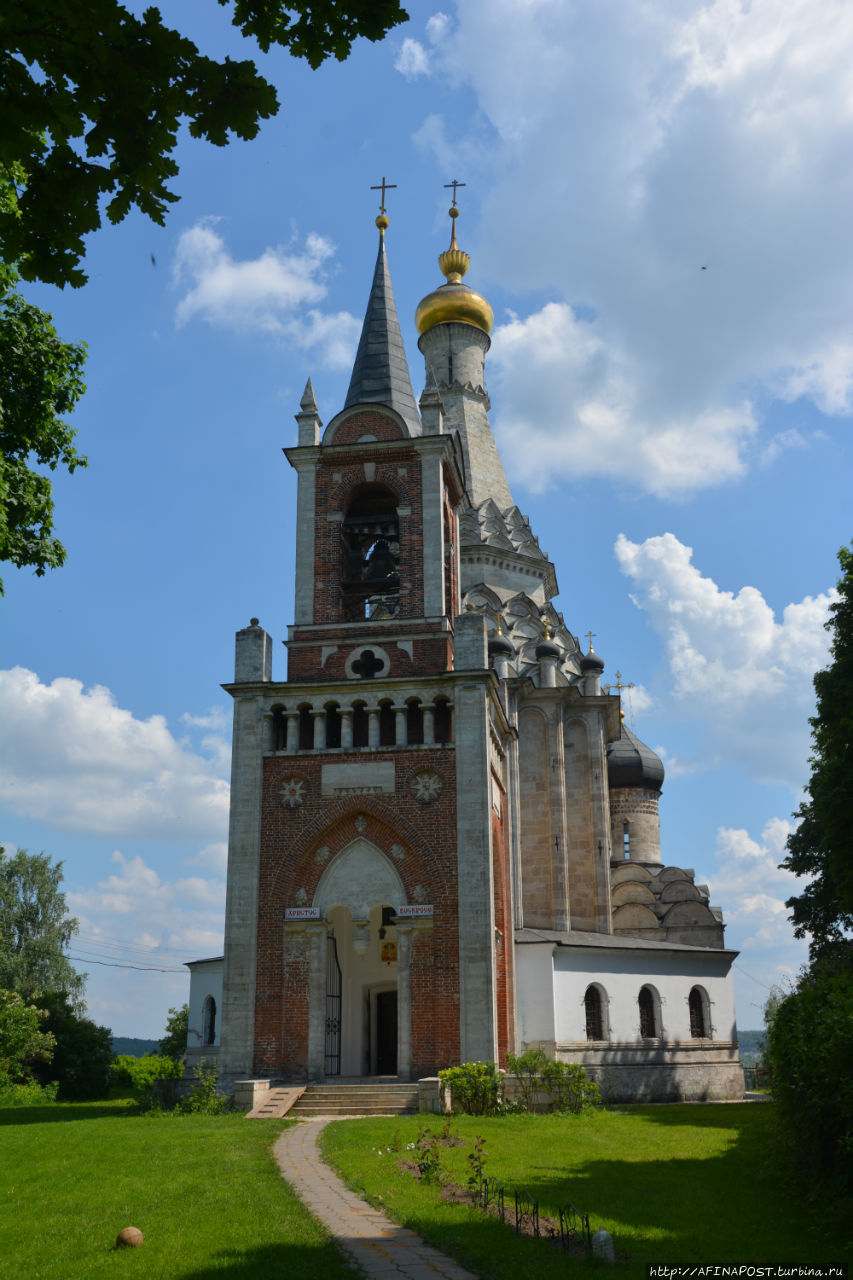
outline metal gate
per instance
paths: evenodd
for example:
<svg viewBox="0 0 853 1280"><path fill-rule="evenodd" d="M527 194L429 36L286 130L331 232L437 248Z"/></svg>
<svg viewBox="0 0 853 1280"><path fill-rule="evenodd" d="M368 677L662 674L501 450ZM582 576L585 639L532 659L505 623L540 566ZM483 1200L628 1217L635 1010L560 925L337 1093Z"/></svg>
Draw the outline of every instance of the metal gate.
<svg viewBox="0 0 853 1280"><path fill-rule="evenodd" d="M326 1016L325 1031L325 1075L340 1075L341 1067L341 970L338 960L335 936L330 935L327 942Z"/></svg>

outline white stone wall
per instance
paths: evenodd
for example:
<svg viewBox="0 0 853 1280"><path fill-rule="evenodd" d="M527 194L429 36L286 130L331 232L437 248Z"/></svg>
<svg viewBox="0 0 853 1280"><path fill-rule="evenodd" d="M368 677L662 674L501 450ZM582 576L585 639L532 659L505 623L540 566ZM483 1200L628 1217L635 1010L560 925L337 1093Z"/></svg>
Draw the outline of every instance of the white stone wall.
<svg viewBox="0 0 853 1280"><path fill-rule="evenodd" d="M194 963L190 969L190 987L187 1050L188 1058L195 1056L204 1056L205 1052L210 1053L211 1047L218 1049L220 1042L224 962L222 958L208 961ZM216 1006L215 1033L213 1046L204 1043L204 1004L207 997L212 997Z"/></svg>
<svg viewBox="0 0 853 1280"><path fill-rule="evenodd" d="M637 999L642 985L652 985L660 1000L661 1040L668 1042L691 1041L688 1000L692 986L704 987L709 999L712 1040L730 1043L736 1040L735 1011L730 969L731 953L716 951L677 952L624 948L555 947L547 943L516 946L516 966L519 996L519 1039L526 1044L544 1041L576 1045L586 1045L584 995L590 983L597 983L606 993L611 1043L649 1045L640 1035ZM522 998L535 984L544 985L547 977L553 1013L549 1018L548 998L543 991L533 1002Z"/></svg>
<svg viewBox="0 0 853 1280"><path fill-rule="evenodd" d="M666 1101L736 1098L743 1095L743 1074L738 1058L734 1003L730 970L732 954L715 951L678 952L558 946L546 943L516 945L519 1047L541 1047L560 1060L584 1066L600 1086L606 1101ZM604 1022L607 1040L591 1042L586 1039L584 994L592 983L605 993ZM709 1038L692 1039L687 998L695 985L707 992L711 1026ZM661 1035L653 1039L641 1037L637 997L644 984L653 987Z"/></svg>

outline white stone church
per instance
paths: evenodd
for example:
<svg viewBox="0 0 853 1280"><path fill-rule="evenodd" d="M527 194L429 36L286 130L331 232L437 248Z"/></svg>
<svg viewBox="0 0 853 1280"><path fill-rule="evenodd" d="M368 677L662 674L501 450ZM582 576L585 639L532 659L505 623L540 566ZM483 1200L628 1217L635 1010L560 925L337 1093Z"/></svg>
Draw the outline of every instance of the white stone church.
<svg viewBox="0 0 853 1280"><path fill-rule="evenodd" d="M612 1099L717 1099L742 1095L731 973L735 952L725 948L722 916L681 858L663 862L658 809L664 775L661 760L625 727L618 690L602 685L603 659L579 643L556 606L557 574L511 494L489 423L485 367L493 318L489 302L462 282L470 260L457 246L455 202L450 247L438 259L446 281L423 299L416 313L425 389L416 403L395 307L386 255L384 206L377 221L380 247L346 402L324 427L310 381L301 402L296 443L284 451L297 476L295 596L284 680L273 676L273 641L255 618L236 636L232 786L224 956L192 962L188 1062L217 1057L223 1084L251 1078L287 1083L387 1077L413 1081L465 1060L495 1060L530 1046L591 1069Z"/></svg>

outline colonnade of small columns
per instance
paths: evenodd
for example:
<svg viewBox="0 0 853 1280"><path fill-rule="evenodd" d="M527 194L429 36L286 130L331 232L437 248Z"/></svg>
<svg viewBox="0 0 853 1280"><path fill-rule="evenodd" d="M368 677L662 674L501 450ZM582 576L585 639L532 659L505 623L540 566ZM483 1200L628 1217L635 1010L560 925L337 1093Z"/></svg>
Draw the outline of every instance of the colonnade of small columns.
<svg viewBox="0 0 853 1280"><path fill-rule="evenodd" d="M452 742L452 705L449 698L442 696L429 703L414 699L396 703L387 699L373 704L358 700L347 706L330 699L319 705L304 701L295 705L273 706L266 714L265 750L293 754L306 751L376 749L417 745L429 746L446 744Z"/></svg>

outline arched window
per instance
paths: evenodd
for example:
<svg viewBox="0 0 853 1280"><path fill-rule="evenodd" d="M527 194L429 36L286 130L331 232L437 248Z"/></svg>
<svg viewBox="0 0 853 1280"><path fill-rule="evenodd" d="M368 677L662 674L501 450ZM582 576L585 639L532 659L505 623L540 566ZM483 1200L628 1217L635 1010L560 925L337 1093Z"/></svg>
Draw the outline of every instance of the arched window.
<svg viewBox="0 0 853 1280"><path fill-rule="evenodd" d="M423 712L419 700L413 699L407 702L407 745L421 745L424 739L423 726Z"/></svg>
<svg viewBox="0 0 853 1280"><path fill-rule="evenodd" d="M207 1045L214 1045L216 1036L216 1003L212 996L207 996L204 1001L202 1013L203 1039L203 1043Z"/></svg>
<svg viewBox="0 0 853 1280"><path fill-rule="evenodd" d="M312 750L314 742L314 732L313 719L311 715L311 710L309 706L304 705L299 708L299 727L298 742L299 750Z"/></svg>
<svg viewBox="0 0 853 1280"><path fill-rule="evenodd" d="M286 749L287 741L287 722L283 706L275 706L272 710L272 734L271 749L277 751Z"/></svg>
<svg viewBox="0 0 853 1280"><path fill-rule="evenodd" d="M639 993L638 1000L640 1023L640 1033L643 1038L657 1038L660 1034L659 1030L655 996L650 987L644 986Z"/></svg>
<svg viewBox="0 0 853 1280"><path fill-rule="evenodd" d="M434 718L434 739L437 744L449 744L452 740L452 725L451 708L447 699L437 698L434 705L435 709Z"/></svg>
<svg viewBox="0 0 853 1280"><path fill-rule="evenodd" d="M699 987L693 987L690 992L688 1000L690 1027L690 1034L692 1038L709 1038L709 1023L706 993Z"/></svg>
<svg viewBox="0 0 853 1280"><path fill-rule="evenodd" d="M338 703L330 703L326 705L326 746L329 748L339 748L341 745L341 719Z"/></svg>
<svg viewBox="0 0 853 1280"><path fill-rule="evenodd" d="M366 705L360 702L354 704L353 713L353 747L358 748L368 747L369 723Z"/></svg>
<svg viewBox="0 0 853 1280"><path fill-rule="evenodd" d="M587 1040L605 1040L602 993L600 989L594 985L589 985L584 996L586 1035Z"/></svg>
<svg viewBox="0 0 853 1280"><path fill-rule="evenodd" d="M396 729L394 708L392 702L383 700L380 704L379 713L380 746L394 746L396 741Z"/></svg>

